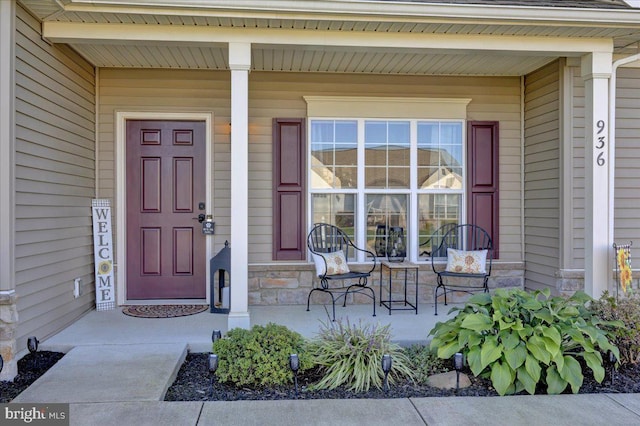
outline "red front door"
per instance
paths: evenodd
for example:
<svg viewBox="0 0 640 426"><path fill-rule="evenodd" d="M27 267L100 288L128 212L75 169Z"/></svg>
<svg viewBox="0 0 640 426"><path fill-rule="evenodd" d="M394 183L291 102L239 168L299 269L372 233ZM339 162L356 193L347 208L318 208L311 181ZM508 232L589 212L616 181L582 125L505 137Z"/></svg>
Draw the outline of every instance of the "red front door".
<svg viewBox="0 0 640 426"><path fill-rule="evenodd" d="M206 272L205 237L202 233L202 226L197 220L198 215L205 212L205 123L196 121L128 120L126 126L126 138L127 246L127 281L127 299L197 299L206 297Z"/></svg>

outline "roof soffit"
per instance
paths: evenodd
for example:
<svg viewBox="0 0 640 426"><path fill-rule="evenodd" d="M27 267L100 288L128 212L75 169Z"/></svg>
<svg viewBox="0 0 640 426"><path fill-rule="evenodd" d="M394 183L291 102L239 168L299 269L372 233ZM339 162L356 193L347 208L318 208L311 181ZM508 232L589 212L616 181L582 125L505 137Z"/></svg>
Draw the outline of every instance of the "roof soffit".
<svg viewBox="0 0 640 426"><path fill-rule="evenodd" d="M570 9L554 7L532 7L444 2L432 3L413 1L400 2L356 0L303 1L193 0L27 0L18 0L26 6L50 6L55 3L57 10L42 17L45 24L84 23L86 41L82 37L53 40L70 44L96 66L118 66L118 62L99 58L109 51L120 57L122 66L156 66L173 68L175 64L126 62L122 56L140 56L132 44L144 50L144 40L99 40L92 38L93 29L132 24L140 28L195 29L194 33L211 30L215 32L237 31L259 34L273 34L293 30L292 34L330 34L337 37L366 36L397 38L443 36L453 39L471 36L505 38L509 37L522 43L524 38L556 40L582 39L599 45L607 39L613 40L615 53L637 53L640 40L640 12L623 9ZM440 45L424 47L411 44L397 52L369 52L373 62L375 54L391 61L403 59L410 74L429 73L427 67L409 66L427 55L452 64L465 52L460 48L450 53ZM339 45L309 44L303 47L288 45L280 39L273 43L254 44L265 58L295 57L316 58L316 52L329 51L334 60L346 61L349 55L342 55ZM555 49L546 48L531 56L505 61L501 68L512 70L502 75L518 75L553 59ZM328 72L381 72L368 65L352 64L325 68ZM220 69L226 58L226 48L212 45L206 63L215 63L214 69ZM187 41L182 42L199 55L207 46ZM298 65L278 70L287 71L305 70L305 58ZM164 46L156 45L157 54L147 53L146 56L161 57L160 49L172 49L164 40ZM501 75L495 68L481 71L479 75ZM476 42L474 62L483 62ZM457 73L453 66L440 70L439 74ZM397 69L387 66L385 72L396 73ZM526 68L517 62L529 60ZM267 61L263 69L271 70ZM365 55L361 45L359 55ZM377 46L389 50L398 48ZM375 49L373 42L367 50ZM421 52L410 52L411 47ZM466 54L473 55L472 48ZM561 49L557 53L568 52Z"/></svg>
<svg viewBox="0 0 640 426"><path fill-rule="evenodd" d="M37 15L45 22L71 22L91 24L124 23L148 25L192 26L222 28L253 28L323 30L350 32L432 34L525 36L526 37L558 37L613 38L616 50L640 42L640 13L631 9L598 9L522 6L521 3L534 4L532 0L501 2L475 0L473 4L466 0L426 2L420 1L377 1L361 0L295 1L287 0L265 1L243 0L103 0L19 0L26 6L41 12ZM592 3L604 7L613 2L606 1L562 1L563 5ZM548 1L536 1L543 4L552 3Z"/></svg>

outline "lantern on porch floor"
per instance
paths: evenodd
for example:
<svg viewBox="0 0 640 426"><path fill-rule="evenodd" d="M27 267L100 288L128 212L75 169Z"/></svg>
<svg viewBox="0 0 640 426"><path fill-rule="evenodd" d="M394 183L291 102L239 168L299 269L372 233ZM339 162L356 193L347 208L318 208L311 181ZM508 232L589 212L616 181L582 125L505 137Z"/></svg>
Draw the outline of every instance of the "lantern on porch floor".
<svg viewBox="0 0 640 426"><path fill-rule="evenodd" d="M229 313L230 309L230 254L231 250L228 241L225 241L225 246L214 257L210 259L210 290L211 298L210 313ZM215 276L218 275L218 285L216 290Z"/></svg>

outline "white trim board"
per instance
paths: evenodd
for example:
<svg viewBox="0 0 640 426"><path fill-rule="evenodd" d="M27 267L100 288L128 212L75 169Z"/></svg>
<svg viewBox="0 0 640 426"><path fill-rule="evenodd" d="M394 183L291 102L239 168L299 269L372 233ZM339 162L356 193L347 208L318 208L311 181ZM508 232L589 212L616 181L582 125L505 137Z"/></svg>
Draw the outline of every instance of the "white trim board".
<svg viewBox="0 0 640 426"><path fill-rule="evenodd" d="M369 118L428 119L467 119L467 106L471 102L471 98L420 98L398 97L369 97L325 96L304 96L307 106L307 117L336 117Z"/></svg>

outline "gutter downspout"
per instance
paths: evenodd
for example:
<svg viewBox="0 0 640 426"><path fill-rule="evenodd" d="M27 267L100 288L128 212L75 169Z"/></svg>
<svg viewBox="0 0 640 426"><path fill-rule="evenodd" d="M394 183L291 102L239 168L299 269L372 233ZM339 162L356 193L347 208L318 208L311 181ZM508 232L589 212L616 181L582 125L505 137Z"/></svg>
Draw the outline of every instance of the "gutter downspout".
<svg viewBox="0 0 640 426"><path fill-rule="evenodd" d="M611 239L609 242L611 248L614 242L614 217L615 211L614 207L615 195L615 137L616 101L616 77L618 67L640 60L640 54L636 54L628 57L622 58L613 62L611 75L609 83L609 150L608 154L609 160L609 212L609 228L608 232ZM614 266L612 256L609 256L609 270L613 272Z"/></svg>

